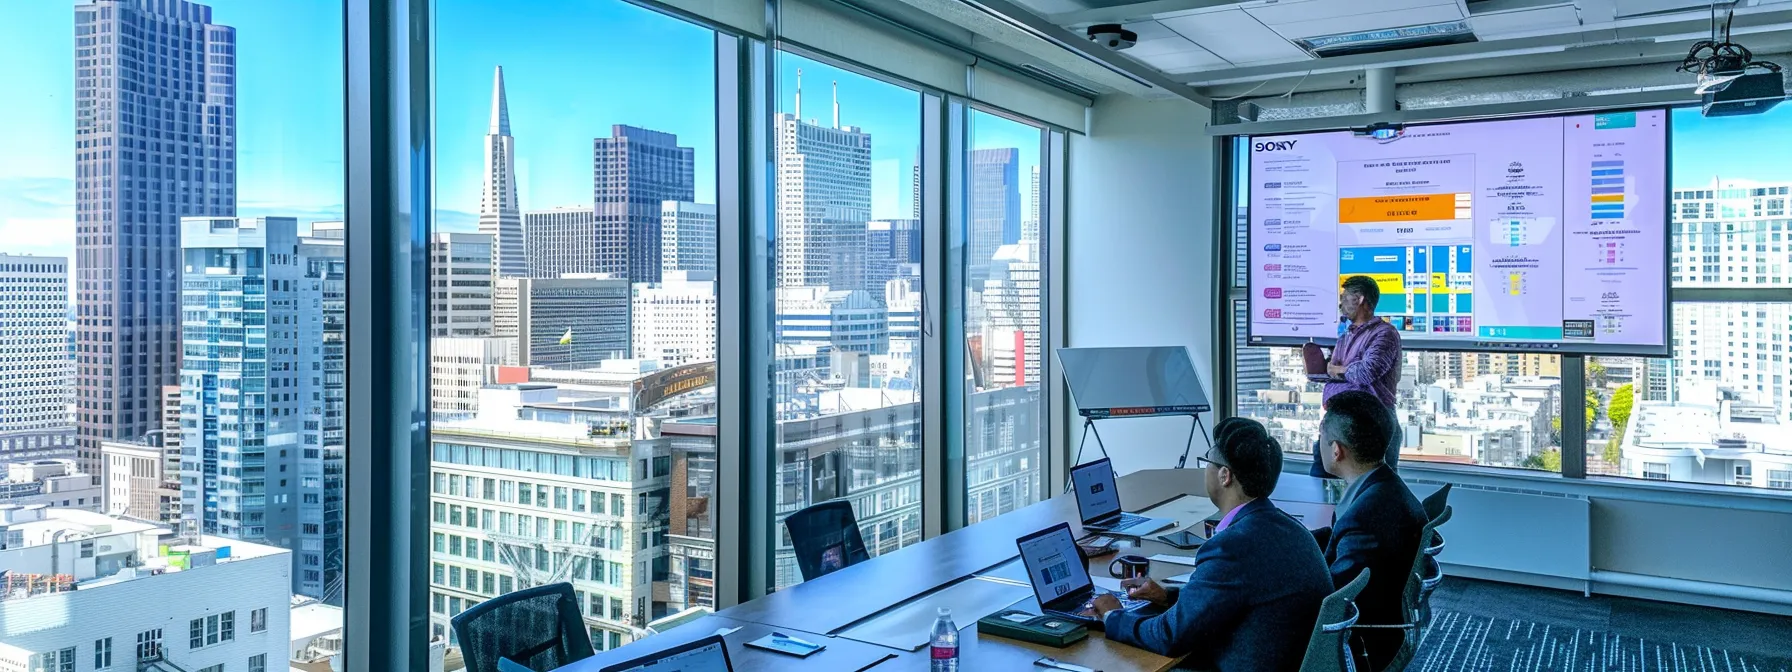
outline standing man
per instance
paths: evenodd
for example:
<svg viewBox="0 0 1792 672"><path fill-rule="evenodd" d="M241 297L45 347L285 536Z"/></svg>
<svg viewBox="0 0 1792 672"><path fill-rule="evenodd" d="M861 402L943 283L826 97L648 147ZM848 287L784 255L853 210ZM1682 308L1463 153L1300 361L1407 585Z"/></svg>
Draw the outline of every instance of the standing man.
<svg viewBox="0 0 1792 672"><path fill-rule="evenodd" d="M1401 373L1402 347L1399 331L1391 324L1376 317L1374 312L1381 296L1376 282L1367 276L1357 275L1344 279L1339 296L1339 310L1344 322L1342 331L1329 359L1327 371L1335 380L1324 384L1322 405L1328 407L1332 398L1345 391L1358 390L1374 395L1386 409L1391 430L1386 458L1387 466L1396 467L1403 433L1394 412L1397 388ZM1322 447L1316 443L1311 475L1324 478L1337 478L1334 474L1327 472L1319 455Z"/></svg>

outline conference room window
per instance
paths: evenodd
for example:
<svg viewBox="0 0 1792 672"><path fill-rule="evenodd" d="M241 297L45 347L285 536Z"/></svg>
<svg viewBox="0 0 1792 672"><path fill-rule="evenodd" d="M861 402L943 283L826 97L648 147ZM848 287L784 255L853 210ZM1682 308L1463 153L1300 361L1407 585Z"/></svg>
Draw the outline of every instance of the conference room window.
<svg viewBox="0 0 1792 672"><path fill-rule="evenodd" d="M919 196L922 122L920 92L809 58L779 51L774 59L778 112L773 120L775 215L772 225L774 404L776 439L773 449L774 591L803 581L784 521L790 514L812 505L839 500L850 502L869 554L876 557L922 540L921 480L923 249Z"/></svg>
<svg viewBox="0 0 1792 672"><path fill-rule="evenodd" d="M429 239L432 503L448 505L447 520L431 527L448 538L426 552L449 570L429 591L468 606L518 590L563 582L595 601L613 600L630 608L583 614L584 625L612 647L652 632L660 618L716 607L714 582L717 409L717 35L713 30L620 0L539 4L526 11L496 11L476 0L437 0L433 13L433 227ZM456 608L430 618L443 631ZM605 26L605 39L591 39L591 26Z"/></svg>
<svg viewBox="0 0 1792 672"><path fill-rule="evenodd" d="M1587 389L1607 394L1605 426L1588 437L1588 471L1632 478L1776 489L1774 471L1792 470L1792 389L1792 304L1782 301L1792 281L1792 220L1787 219L1786 202L1792 187L1792 171L1769 150L1736 152L1738 146L1761 148L1792 146L1792 113L1779 107L1759 115L1706 118L1694 107L1672 111L1671 227L1668 252L1673 301L1670 317L1670 357L1657 359L1607 357L1589 358Z"/></svg>
<svg viewBox="0 0 1792 672"><path fill-rule="evenodd" d="M3 495L11 533L2 532L0 631L9 667L73 672L97 629L123 637L124 610L155 614L164 627L138 633L134 658L114 661L111 637L93 651L96 663L198 670L223 655L216 647L235 638L230 614L271 607L284 613L302 603L336 611L344 605L345 331L344 3L340 0L288 3L169 0L92 2L0 2L1 107L0 176L0 463L14 463ZM205 613L197 647L179 646L179 620ZM291 651L295 665L323 660L311 646Z"/></svg>
<svg viewBox="0 0 1792 672"><path fill-rule="evenodd" d="M962 257L951 261L962 264L965 366L963 424L966 524L973 524L1038 502L1044 489L1044 445L1046 431L1042 387L1046 351L1043 346L1043 262L1046 228L1043 222L1051 180L1041 180L1042 157L1048 144L1045 129L972 108L966 115L963 208L964 241Z"/></svg>

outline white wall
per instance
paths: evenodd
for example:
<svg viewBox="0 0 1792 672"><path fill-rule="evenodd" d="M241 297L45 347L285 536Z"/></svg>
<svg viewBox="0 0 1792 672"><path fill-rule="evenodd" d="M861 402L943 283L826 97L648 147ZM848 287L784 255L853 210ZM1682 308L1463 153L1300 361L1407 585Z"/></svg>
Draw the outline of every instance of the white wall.
<svg viewBox="0 0 1792 672"><path fill-rule="evenodd" d="M1209 110L1184 100L1147 101L1121 96L1106 96L1091 109L1088 136L1071 135L1068 151L1067 333L1070 347L1161 345L1186 345L1211 399L1214 381L1211 328L1217 309L1212 277L1214 231L1212 195L1213 140L1204 134ZM1097 425L1119 473L1174 466L1186 443L1191 423L1185 418L1108 419ZM1074 454L1082 429L1073 409L1067 411L1069 450ZM1098 454L1092 437L1083 458ZM1198 437L1193 455L1203 452L1205 443Z"/></svg>

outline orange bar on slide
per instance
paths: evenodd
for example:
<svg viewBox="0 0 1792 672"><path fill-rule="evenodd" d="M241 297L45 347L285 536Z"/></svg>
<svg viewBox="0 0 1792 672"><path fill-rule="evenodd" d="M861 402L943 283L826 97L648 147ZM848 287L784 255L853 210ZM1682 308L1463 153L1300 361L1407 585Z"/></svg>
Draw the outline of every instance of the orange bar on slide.
<svg viewBox="0 0 1792 672"><path fill-rule="evenodd" d="M1616 202L1620 203L1624 201L1624 194L1596 194L1591 197L1593 203L1612 202Z"/></svg>
<svg viewBox="0 0 1792 672"><path fill-rule="evenodd" d="M1457 218L1457 203L1456 194L1420 194L1416 195L1381 196L1343 198L1339 200L1339 222L1343 224L1418 221L1452 220Z"/></svg>

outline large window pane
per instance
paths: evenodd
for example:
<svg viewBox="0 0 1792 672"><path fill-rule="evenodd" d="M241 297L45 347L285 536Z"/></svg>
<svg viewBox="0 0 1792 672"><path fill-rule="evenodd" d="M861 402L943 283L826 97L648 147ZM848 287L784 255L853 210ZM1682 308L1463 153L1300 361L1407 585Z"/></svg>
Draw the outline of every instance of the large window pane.
<svg viewBox="0 0 1792 672"><path fill-rule="evenodd" d="M472 0L440 0L434 8L435 217L430 249L432 416L431 631L450 642L448 670L459 665L449 621L458 613L510 591L569 581L595 648L612 648L648 635L685 611L714 609L717 313L716 35L708 29L617 0L535 4L505 12Z"/></svg>
<svg viewBox="0 0 1792 672"><path fill-rule="evenodd" d="M1588 444L1589 471L1645 479L1733 485L1792 491L1792 402L1786 390L1792 367L1786 347L1792 344L1792 303L1747 301L1679 301L1672 308L1671 359L1592 358L1588 366L1588 389L1598 392L1605 404L1600 428ZM1672 228L1671 251L1674 286L1690 293L1703 288L1770 289L1792 285L1792 219L1786 208L1792 189L1792 167L1779 158L1792 143L1792 112L1778 108L1760 116L1705 118L1693 107L1673 113Z"/></svg>
<svg viewBox="0 0 1792 672"><path fill-rule="evenodd" d="M974 109L967 114L964 220L967 227L963 260L966 370L964 439L967 525L1038 502L1044 489L1043 448L1046 430L1041 393L1042 350L1042 318L1043 192L1041 158L1045 130Z"/></svg>
<svg viewBox="0 0 1792 672"><path fill-rule="evenodd" d="M1788 400L1786 346L1792 334L1792 303L1677 303L1673 309L1674 346L1672 359L1593 357L1588 364L1588 390L1597 391L1602 401L1601 426L1588 443L1589 472L1648 479L1747 486L1792 491L1792 441L1785 429L1792 424L1792 400Z"/></svg>
<svg viewBox="0 0 1792 672"><path fill-rule="evenodd" d="M1671 274L1673 287L1711 287L1760 288L1792 286L1792 258L1787 255L1792 242L1792 215L1788 215L1788 202L1792 200L1792 166L1782 159L1784 149L1792 147L1792 109L1776 108L1762 115L1705 118L1695 106L1672 111L1672 203Z"/></svg>
<svg viewBox="0 0 1792 672"><path fill-rule="evenodd" d="M779 113L775 120L774 341L777 370L774 395L776 419L774 589L803 581L783 519L806 506L834 500L850 501L869 553L875 557L921 540L921 316L920 93L785 52L776 58Z"/></svg>
<svg viewBox="0 0 1792 672"><path fill-rule="evenodd" d="M0 638L16 661L43 657L47 668L76 669L75 660L196 670L266 659L324 664L333 653L313 646L289 652L287 636L293 613L341 620L344 427L343 5L333 1L295 3L90 0L0 3L1 123L9 130L0 145L0 473L0 505L44 505L5 513L0 565L8 586L0 603Z"/></svg>

